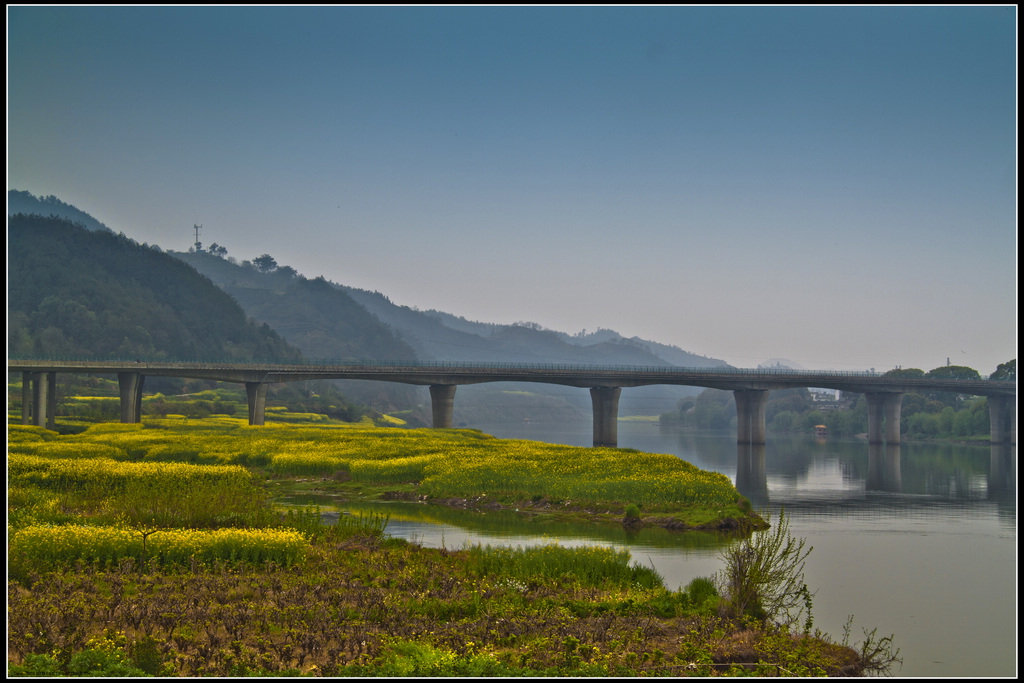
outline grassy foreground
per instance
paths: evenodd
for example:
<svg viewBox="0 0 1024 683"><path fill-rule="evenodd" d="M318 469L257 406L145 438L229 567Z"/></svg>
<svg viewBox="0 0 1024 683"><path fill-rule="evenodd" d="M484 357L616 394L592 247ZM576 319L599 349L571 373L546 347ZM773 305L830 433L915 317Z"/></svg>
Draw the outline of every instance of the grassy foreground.
<svg viewBox="0 0 1024 683"><path fill-rule="evenodd" d="M8 426L8 672L13 675L527 675L848 675L862 672L867 656L818 633L808 635L764 621L727 616L718 584L709 578L669 591L654 570L632 563L626 550L563 547L430 549L386 536L383 516L340 517L336 525L322 526L318 513L275 511L271 483L313 478L353 492L447 501L488 499L498 506L558 507L613 518L669 518L681 523L728 518L749 529L758 519L724 476L699 470L675 458L615 449L578 449L495 439L471 430L407 430L366 425L288 424L251 428L232 418L146 420L144 425L98 424L66 437L36 427Z"/></svg>

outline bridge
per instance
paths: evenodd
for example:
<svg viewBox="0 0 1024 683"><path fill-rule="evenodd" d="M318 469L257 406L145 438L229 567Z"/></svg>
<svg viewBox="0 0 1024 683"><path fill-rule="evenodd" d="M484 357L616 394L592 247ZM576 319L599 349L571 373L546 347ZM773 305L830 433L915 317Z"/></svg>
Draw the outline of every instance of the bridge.
<svg viewBox="0 0 1024 683"><path fill-rule="evenodd" d="M900 440L900 413L903 395L908 392L939 391L987 397L990 414L990 439L993 443L1016 442L1016 382L891 376L853 372L651 366L627 367L613 366L432 362L274 363L8 359L8 372L23 373L22 423L53 427L56 409L55 390L57 373L114 374L119 381L121 422L140 422L143 385L146 376L181 377L239 383L246 387L250 425L264 425L267 386L274 383L329 379L389 381L430 387L433 428L451 428L456 388L460 385L493 382L534 382L589 388L593 407L593 445L617 447L617 418L619 397L623 388L662 384L693 386L733 391L737 407L737 444L765 444L765 410L770 390L812 387L866 394L870 444L898 444Z"/></svg>

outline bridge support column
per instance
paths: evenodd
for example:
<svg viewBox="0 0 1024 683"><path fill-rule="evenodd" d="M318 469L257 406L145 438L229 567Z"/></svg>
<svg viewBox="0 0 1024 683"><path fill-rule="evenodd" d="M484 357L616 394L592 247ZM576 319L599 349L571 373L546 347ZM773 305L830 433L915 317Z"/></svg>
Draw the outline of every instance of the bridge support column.
<svg viewBox="0 0 1024 683"><path fill-rule="evenodd" d="M263 382L245 382L248 406L248 417L250 426L261 426L265 424L265 408L268 385Z"/></svg>
<svg viewBox="0 0 1024 683"><path fill-rule="evenodd" d="M22 372L22 425L27 425L31 424L33 399L32 385L35 380L36 373Z"/></svg>
<svg viewBox="0 0 1024 683"><path fill-rule="evenodd" d="M32 379L32 423L38 427L46 427L46 408L49 403L46 399L46 373L36 373Z"/></svg>
<svg viewBox="0 0 1024 683"><path fill-rule="evenodd" d="M120 399L121 423L141 423L141 413L142 393L144 382L144 377L141 373L129 372L120 372L118 376Z"/></svg>
<svg viewBox="0 0 1024 683"><path fill-rule="evenodd" d="M899 446L901 440L901 409L903 393L887 394L885 401L885 436L886 444Z"/></svg>
<svg viewBox="0 0 1024 683"><path fill-rule="evenodd" d="M32 424L45 427L47 422L46 409L48 405L47 396L47 392L48 384L46 380L47 373L36 373L33 379Z"/></svg>
<svg viewBox="0 0 1024 683"><path fill-rule="evenodd" d="M432 413L432 424L434 428L452 428L454 400L457 385L430 385L429 390L430 390Z"/></svg>
<svg viewBox="0 0 1024 683"><path fill-rule="evenodd" d="M988 396L987 400L990 416L990 442L994 444L1011 443L1015 444L1016 419L1015 404L1015 398L1007 396Z"/></svg>
<svg viewBox="0 0 1024 683"><path fill-rule="evenodd" d="M40 372L38 373L23 373L22 404L22 424L30 424L51 429L55 428L56 396L56 372Z"/></svg>
<svg viewBox="0 0 1024 683"><path fill-rule="evenodd" d="M900 429L901 409L903 393L865 393L868 410L868 437L869 444L883 444L898 445L901 439ZM884 423L884 438L883 435L883 421Z"/></svg>
<svg viewBox="0 0 1024 683"><path fill-rule="evenodd" d="M769 391L765 390L734 390L734 394L737 412L737 444L766 444L765 414Z"/></svg>
<svg viewBox="0 0 1024 683"><path fill-rule="evenodd" d="M590 389L593 409L593 446L598 447L617 447L617 414L619 398L621 393L621 387L595 387Z"/></svg>

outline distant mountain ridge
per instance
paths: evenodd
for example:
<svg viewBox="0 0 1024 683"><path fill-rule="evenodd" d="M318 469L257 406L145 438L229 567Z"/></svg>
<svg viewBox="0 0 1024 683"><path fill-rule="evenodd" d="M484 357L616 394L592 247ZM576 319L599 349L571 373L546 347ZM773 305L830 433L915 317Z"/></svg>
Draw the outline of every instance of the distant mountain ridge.
<svg viewBox="0 0 1024 683"><path fill-rule="evenodd" d="M432 360L612 365L636 365L696 367L717 367L727 365L724 361L690 353L676 347L635 338L626 338L614 331L601 329L594 333L571 335L527 323L504 325L469 321L464 318L435 310L421 311L394 304L384 294L338 285L379 319L398 331L416 350L421 359Z"/></svg>
<svg viewBox="0 0 1024 683"><path fill-rule="evenodd" d="M19 213L28 215L37 214L44 216L55 215L69 220L86 228L87 230L113 232L110 228L89 214L69 204L64 203L55 196L37 197L26 191L12 190L8 191L7 199L8 203L7 214L11 216Z"/></svg>

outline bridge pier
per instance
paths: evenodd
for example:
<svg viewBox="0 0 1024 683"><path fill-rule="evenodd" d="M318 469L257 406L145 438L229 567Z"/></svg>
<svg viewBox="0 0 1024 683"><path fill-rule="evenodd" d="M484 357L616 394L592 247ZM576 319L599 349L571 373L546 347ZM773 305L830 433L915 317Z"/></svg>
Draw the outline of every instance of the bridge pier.
<svg viewBox="0 0 1024 683"><path fill-rule="evenodd" d="M737 412L737 444L766 444L766 437L765 417L769 390L734 390L734 394Z"/></svg>
<svg viewBox="0 0 1024 683"><path fill-rule="evenodd" d="M868 438L869 444L883 444L898 445L901 439L900 426L900 418L903 393L865 393L868 411ZM884 440L883 437L883 421L884 423Z"/></svg>
<svg viewBox="0 0 1024 683"><path fill-rule="evenodd" d="M457 385L446 385L436 384L429 387L431 400L432 414L432 426L435 428L451 428L453 419L454 398Z"/></svg>
<svg viewBox="0 0 1024 683"><path fill-rule="evenodd" d="M55 426L56 400L56 372L24 372L22 376L22 424L26 425L31 424L53 430Z"/></svg>
<svg viewBox="0 0 1024 683"><path fill-rule="evenodd" d="M268 385L263 382L245 382L248 406L248 418L250 426L261 426L265 424L265 408Z"/></svg>
<svg viewBox="0 0 1024 683"><path fill-rule="evenodd" d="M1016 421L1015 398L1008 396L988 396L987 400L990 416L990 442L994 444L1008 443L1016 444Z"/></svg>
<svg viewBox="0 0 1024 683"><path fill-rule="evenodd" d="M33 413L32 409L33 397L32 384L37 373L23 372L22 375L22 425L30 425Z"/></svg>
<svg viewBox="0 0 1024 683"><path fill-rule="evenodd" d="M121 372L117 374L119 383L121 423L141 423L141 416L142 392L145 378L141 373L129 372Z"/></svg>
<svg viewBox="0 0 1024 683"><path fill-rule="evenodd" d="M593 446L598 447L617 447L617 414L619 398L621 393L621 387L595 387L590 389L593 409Z"/></svg>

